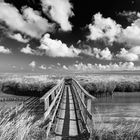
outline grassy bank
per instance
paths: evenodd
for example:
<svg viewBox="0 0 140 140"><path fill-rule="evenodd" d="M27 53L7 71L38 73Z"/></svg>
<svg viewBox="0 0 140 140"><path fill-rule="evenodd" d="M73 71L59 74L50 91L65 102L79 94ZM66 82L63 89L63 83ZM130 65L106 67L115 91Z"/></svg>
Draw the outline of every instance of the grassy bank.
<svg viewBox="0 0 140 140"><path fill-rule="evenodd" d="M115 92L139 92L140 90L140 77L138 74L137 76L133 75L90 75L86 76L81 76L77 77L77 79L84 88L92 95L97 97L104 96L112 95Z"/></svg>
<svg viewBox="0 0 140 140"><path fill-rule="evenodd" d="M32 75L15 75L11 76L5 75L7 76L3 75L3 77L1 74L0 81L0 90L5 93L14 95L23 96L31 96L40 97L42 96L48 91L56 84L58 79L52 79L46 75L36 75L38 76Z"/></svg>
<svg viewBox="0 0 140 140"><path fill-rule="evenodd" d="M112 122L108 124L105 123L105 119L99 114L94 114L93 116L92 131L92 140L140 140L140 121L137 121L127 120L124 118L119 119Z"/></svg>
<svg viewBox="0 0 140 140"><path fill-rule="evenodd" d="M123 82L125 81L119 82L113 81L110 81L106 82L101 82L91 83L93 82L87 83L83 83L82 86L92 95L97 97L100 96L104 96L113 95L114 92L140 92L140 82L136 81L136 82L127 81Z"/></svg>
<svg viewBox="0 0 140 140"><path fill-rule="evenodd" d="M104 96L109 96L113 94L115 92L139 92L140 90L140 76L129 76L109 75L91 75L87 76L83 76L78 78L77 79L86 90L92 95L97 97ZM22 76L18 75L15 75L11 77L9 76L1 76L0 79L0 87L1 91L8 94L26 96L33 96L40 97L42 96L48 91L57 83L59 79L57 78L53 78L43 75L44 76L40 75L36 76L35 75L31 76L26 75Z"/></svg>
<svg viewBox="0 0 140 140"><path fill-rule="evenodd" d="M45 124L45 120L42 119L44 118L39 118L41 119L37 120L35 115L31 115L29 112L29 110L24 110L22 106L20 105L21 106L13 107L14 108L1 109L0 114L0 140L45 140L46 138L46 133L44 125Z"/></svg>
<svg viewBox="0 0 140 140"><path fill-rule="evenodd" d="M42 96L48 91L55 85L53 82L41 83L27 83L21 82L11 81L7 81L3 83L2 83L1 87L1 91L5 93L14 95L23 96L31 96L40 97Z"/></svg>
<svg viewBox="0 0 140 140"><path fill-rule="evenodd" d="M35 113L34 115L29 113L29 110L25 110L24 111L23 106L19 106L12 108L8 108L0 111L0 139L3 140L47 140L46 136L46 132L47 122L42 118L36 119ZM140 138L140 128L139 121L129 121L124 119L120 119L113 122L109 124L106 124L104 118L103 119L99 113L95 114L93 114L93 120L91 130L92 128L92 140L139 140Z"/></svg>

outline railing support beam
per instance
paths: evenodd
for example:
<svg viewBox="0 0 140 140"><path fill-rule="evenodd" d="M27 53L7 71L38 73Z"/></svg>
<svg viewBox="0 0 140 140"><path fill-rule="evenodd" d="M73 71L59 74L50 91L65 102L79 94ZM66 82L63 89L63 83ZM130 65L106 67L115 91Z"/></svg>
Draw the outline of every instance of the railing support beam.
<svg viewBox="0 0 140 140"><path fill-rule="evenodd" d="M91 109L92 105L92 100L91 99L87 99L87 109L89 112L90 114L92 111Z"/></svg>

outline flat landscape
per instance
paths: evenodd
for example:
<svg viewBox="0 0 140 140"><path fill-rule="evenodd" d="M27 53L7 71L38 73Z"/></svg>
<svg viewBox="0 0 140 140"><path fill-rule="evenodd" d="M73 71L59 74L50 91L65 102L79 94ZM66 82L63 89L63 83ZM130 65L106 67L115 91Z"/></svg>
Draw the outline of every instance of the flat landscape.
<svg viewBox="0 0 140 140"><path fill-rule="evenodd" d="M78 80L81 85L93 96L98 98L92 106L93 122L92 126L93 134L93 140L97 138L101 138L101 140L105 140L132 139L139 140L140 136L140 108L140 75L120 75L113 74L109 75L101 74L96 74L80 75L73 77ZM14 75L6 74L2 75L1 73L0 78L0 85L1 89L0 96L0 139L7 140L7 138L12 138L13 140L17 140L31 139L35 140L39 139L46 140L46 132L47 120L43 120L43 113L42 109L43 107L39 100L41 97L61 80L62 76L58 76L38 75L33 74L31 75L20 75L16 74ZM111 95L106 93L111 92ZM30 106L27 104L31 104Z"/></svg>

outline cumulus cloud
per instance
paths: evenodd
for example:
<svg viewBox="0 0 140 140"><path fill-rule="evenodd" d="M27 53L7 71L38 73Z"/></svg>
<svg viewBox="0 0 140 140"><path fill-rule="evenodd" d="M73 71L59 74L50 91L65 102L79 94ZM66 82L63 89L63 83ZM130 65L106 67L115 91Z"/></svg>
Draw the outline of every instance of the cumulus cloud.
<svg viewBox="0 0 140 140"><path fill-rule="evenodd" d="M56 64L59 66L61 66L61 64L59 63Z"/></svg>
<svg viewBox="0 0 140 140"><path fill-rule="evenodd" d="M140 55L140 46L136 46L132 47L129 51L135 54Z"/></svg>
<svg viewBox="0 0 140 140"><path fill-rule="evenodd" d="M86 37L88 37L88 39L94 40L102 38L108 38L110 42L112 42L116 40L116 35L118 35L121 31L121 25L117 24L115 21L110 18L105 18L101 15L103 14L98 13L94 15L94 19L93 23L88 25L88 27L90 31L90 35Z"/></svg>
<svg viewBox="0 0 140 140"><path fill-rule="evenodd" d="M124 28L119 24L117 24L114 20L109 17L108 18L104 18L100 13L98 13L94 15L94 19L93 23L89 24L88 26L90 33L91 34L87 36L88 39L93 40L101 39L106 38L111 42L117 41L118 42L126 42L129 46L133 46L140 45L140 13L130 12L129 13L125 13L123 14L133 15L137 14L137 18L134 20L133 21L130 26L128 26L125 28Z"/></svg>
<svg viewBox="0 0 140 140"><path fill-rule="evenodd" d="M11 52L11 50L7 48L3 47L5 46L0 46L0 53L6 54L10 54Z"/></svg>
<svg viewBox="0 0 140 140"><path fill-rule="evenodd" d="M40 41L41 45L35 49L32 49L29 44L25 47L20 50L20 52L27 54L34 55L46 55L52 57L78 57L78 56L81 52L81 50L79 49L74 48L74 46L72 46L68 47L65 43L63 43L59 40L55 39L51 39L49 34L45 34L43 38Z"/></svg>
<svg viewBox="0 0 140 140"><path fill-rule="evenodd" d="M77 71L81 72L88 71L90 72L102 70L100 71L109 71L124 70L135 70L138 68L136 67L135 66L133 62L123 62L125 63L119 62L118 64L116 63L112 64L112 63L104 65L102 64L94 64L94 65L89 63L87 64L80 63L78 64L74 64L68 67L69 70L72 71Z"/></svg>
<svg viewBox="0 0 140 140"><path fill-rule="evenodd" d="M74 15L72 11L73 6L72 5L69 1L70 0L41 0L42 2L43 10L45 14L49 16L52 20L56 21L60 26L62 30L67 31L72 29L72 26L70 22L69 21L69 17L70 17Z"/></svg>
<svg viewBox="0 0 140 140"><path fill-rule="evenodd" d="M36 63L37 62L33 61L28 65L32 68L35 68L36 67Z"/></svg>
<svg viewBox="0 0 140 140"><path fill-rule="evenodd" d="M51 65L50 67L49 65L48 69L52 69Z"/></svg>
<svg viewBox="0 0 140 140"><path fill-rule="evenodd" d="M26 43L30 40L23 38L23 37L20 33L16 33L18 34L9 34L9 37L23 43Z"/></svg>
<svg viewBox="0 0 140 140"><path fill-rule="evenodd" d="M41 40L41 45L37 48L40 50L46 51L45 52L45 54L51 57L77 57L80 52L80 50L75 48L72 46L69 48L66 44L61 42L60 40L52 39L51 39L49 34L45 34L43 38Z"/></svg>
<svg viewBox="0 0 140 140"><path fill-rule="evenodd" d="M124 48L122 48L120 52L118 53L120 54L115 55L118 57L123 59L127 61L138 61L139 59L138 53L137 55L133 50L129 49L131 50L127 50Z"/></svg>
<svg viewBox="0 0 140 140"><path fill-rule="evenodd" d="M39 68L43 70L46 70L48 68L44 65L41 65Z"/></svg>
<svg viewBox="0 0 140 140"><path fill-rule="evenodd" d="M122 32L120 36L119 41L123 42L127 42L130 46L139 45L140 45L140 18L136 20L130 25L132 26L129 26L122 30Z"/></svg>
<svg viewBox="0 0 140 140"><path fill-rule="evenodd" d="M14 69L16 69L16 66L14 65L11 67Z"/></svg>
<svg viewBox="0 0 140 140"><path fill-rule="evenodd" d="M12 5L7 3L1 2L0 5L1 12L0 13L0 22L4 22L9 28L12 31L18 31L35 38L39 38L46 32L52 31L52 30L54 27L54 25L49 23L47 22L49 21L41 17L39 12L37 11L35 11L31 8L27 7L22 9L22 16L19 12L18 9L17 9Z"/></svg>
<svg viewBox="0 0 140 140"><path fill-rule="evenodd" d="M110 50L108 49L110 48L106 48L102 50L97 48L93 48L93 54L96 58L101 59L108 60L112 60L113 55L112 54Z"/></svg>
<svg viewBox="0 0 140 140"><path fill-rule="evenodd" d="M63 66L62 68L66 70L68 70L68 67L64 65Z"/></svg>
<svg viewBox="0 0 140 140"><path fill-rule="evenodd" d="M124 12L119 12L118 15L124 17L126 17L126 19L129 20L127 21L131 23L137 19L140 18L140 13L136 11L122 11Z"/></svg>
<svg viewBox="0 0 140 140"><path fill-rule="evenodd" d="M21 49L20 52L27 54L35 55L33 54L35 54L35 50L34 50L31 48L30 47L29 43L26 47Z"/></svg>
<svg viewBox="0 0 140 140"><path fill-rule="evenodd" d="M93 48L89 47L86 49L81 50L81 54L82 52L83 54L96 57L97 59L108 60L112 60L113 56L113 55L109 49L109 48L106 47L106 48L102 50L98 48Z"/></svg>

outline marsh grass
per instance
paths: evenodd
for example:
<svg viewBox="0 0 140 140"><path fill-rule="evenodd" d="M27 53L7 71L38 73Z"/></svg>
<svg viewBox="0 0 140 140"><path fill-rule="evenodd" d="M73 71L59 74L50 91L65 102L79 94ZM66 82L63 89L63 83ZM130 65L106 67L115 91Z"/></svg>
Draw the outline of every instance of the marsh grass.
<svg viewBox="0 0 140 140"><path fill-rule="evenodd" d="M29 110L28 109L24 109L23 105L19 105L15 107L1 108L0 109L0 140L47 140L46 135L47 120L45 120L42 118L37 118L35 114L31 114ZM105 118L100 114L98 110L97 110L96 114L93 114L93 120L91 128L92 132L92 140L140 140L140 120L136 121L127 120L123 118L107 123L106 118ZM123 92L128 92L140 91L140 81L137 80L129 81L125 78L125 80L119 81L114 81L114 77L110 80L99 81L97 80L84 82L83 86L91 95L96 96L104 96L113 94L113 92L118 92L116 91ZM42 96L42 94L51 88L53 82L47 82L47 80L42 80L42 81L32 79L25 78L23 79L13 78L15 79L10 79L2 81L1 87L3 91L8 93L8 91L12 92L13 94L22 95L28 95L30 94L34 96ZM51 83L50 85L47 83Z"/></svg>
<svg viewBox="0 0 140 140"><path fill-rule="evenodd" d="M29 96L40 97L42 96L48 91L56 84L52 82L41 82L31 81L33 82L27 81L29 82L25 81L20 82L15 80L14 80L12 81L4 81L1 85L1 91L3 92L11 95L12 93L12 95L25 96Z"/></svg>
<svg viewBox="0 0 140 140"><path fill-rule="evenodd" d="M4 110L1 109L0 114L0 140L46 140L46 134L45 127L42 127L42 126L45 122L46 121L42 118L36 120L36 116L29 113L29 110L24 110L23 106L21 105L16 107L10 108L8 108Z"/></svg>
<svg viewBox="0 0 140 140"><path fill-rule="evenodd" d="M99 112L95 114L93 114L92 130L92 140L140 140L140 120L135 121L129 120L124 119L126 118L121 118L113 121L109 123L106 123L106 118L102 117L100 113Z"/></svg>
<svg viewBox="0 0 140 140"><path fill-rule="evenodd" d="M118 82L114 81L107 81L91 82L87 82L82 84L83 87L92 95L97 97L104 96L109 96L114 94L114 92L139 92L140 90L140 81L129 81L125 80L127 81L122 81Z"/></svg>

